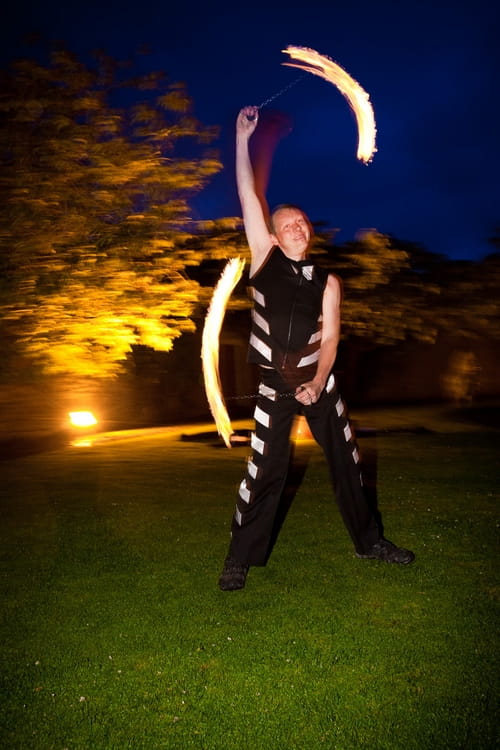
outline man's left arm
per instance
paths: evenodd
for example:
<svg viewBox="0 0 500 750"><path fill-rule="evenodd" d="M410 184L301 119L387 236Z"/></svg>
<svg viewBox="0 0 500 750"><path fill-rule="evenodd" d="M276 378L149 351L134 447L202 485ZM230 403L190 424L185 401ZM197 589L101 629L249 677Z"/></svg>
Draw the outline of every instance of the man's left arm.
<svg viewBox="0 0 500 750"><path fill-rule="evenodd" d="M305 404L315 403L319 398L327 382L336 358L340 334L340 314L342 293L340 280L331 273L328 278L323 296L322 309L322 334L318 364L315 377L298 388L296 394L296 399Z"/></svg>

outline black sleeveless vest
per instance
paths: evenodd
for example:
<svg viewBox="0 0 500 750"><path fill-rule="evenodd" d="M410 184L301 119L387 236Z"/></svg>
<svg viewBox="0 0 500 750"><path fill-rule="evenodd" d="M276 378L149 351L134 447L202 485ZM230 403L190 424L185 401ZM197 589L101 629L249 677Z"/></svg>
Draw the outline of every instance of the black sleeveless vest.
<svg viewBox="0 0 500 750"><path fill-rule="evenodd" d="M254 302L248 359L252 363L275 369L283 378L289 387L294 387L312 378L316 371L322 332L322 300L329 272L316 267L310 260L297 262L287 258L280 248L274 247L263 265L250 281L250 288Z"/></svg>

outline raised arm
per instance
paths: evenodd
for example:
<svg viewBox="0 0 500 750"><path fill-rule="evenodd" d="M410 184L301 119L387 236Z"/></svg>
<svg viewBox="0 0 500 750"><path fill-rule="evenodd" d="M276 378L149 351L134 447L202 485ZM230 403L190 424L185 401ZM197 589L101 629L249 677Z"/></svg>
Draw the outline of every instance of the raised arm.
<svg viewBox="0 0 500 750"><path fill-rule="evenodd" d="M236 177L245 230L251 253L250 277L254 274L263 263L273 244L266 221L267 207L262 201L258 194L255 180L255 176L250 157L249 148L249 141L256 128L258 121L259 111L257 107L247 106L242 109L238 115L236 127Z"/></svg>

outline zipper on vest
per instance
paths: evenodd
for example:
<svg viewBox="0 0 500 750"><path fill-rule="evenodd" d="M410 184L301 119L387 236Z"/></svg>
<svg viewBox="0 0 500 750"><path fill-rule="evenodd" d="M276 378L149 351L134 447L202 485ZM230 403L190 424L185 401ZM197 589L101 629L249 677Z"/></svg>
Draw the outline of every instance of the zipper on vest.
<svg viewBox="0 0 500 750"><path fill-rule="evenodd" d="M299 290L303 280L303 275L299 270L298 277L298 283L297 287L290 312L289 325L288 327L287 340L285 352L282 360L281 369L284 370L287 364L291 335L293 319L297 300ZM295 273L294 267L293 267Z"/></svg>

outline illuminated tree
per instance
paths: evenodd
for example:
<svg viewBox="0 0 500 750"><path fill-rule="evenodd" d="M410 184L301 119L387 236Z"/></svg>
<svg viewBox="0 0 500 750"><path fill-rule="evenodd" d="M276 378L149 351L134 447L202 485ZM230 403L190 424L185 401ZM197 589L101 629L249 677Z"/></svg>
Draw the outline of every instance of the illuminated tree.
<svg viewBox="0 0 500 750"><path fill-rule="evenodd" d="M365 341L369 345L391 345L407 339L433 344L443 334L458 340L487 339L491 340L500 338L500 255L494 254L481 261L454 261L426 250L417 244L392 238L372 230L361 234L356 241L337 247L330 247L318 254L318 261L342 278L346 290L342 313L344 338L356 337Z"/></svg>
<svg viewBox="0 0 500 750"><path fill-rule="evenodd" d="M434 313L435 320L440 329L453 334L454 338L463 340L486 339L491 341L500 339L500 254L494 254L479 261L449 261L442 269L441 275L436 282L439 286L440 294Z"/></svg>
<svg viewBox="0 0 500 750"><path fill-rule="evenodd" d="M193 115L190 100L182 84L168 82L158 73L133 78L122 65L99 54L92 65L83 64L66 50L55 51L47 67L31 61L19 61L1 75L0 114L0 203L0 309L4 329L14 336L23 351L41 364L47 372L70 372L102 376L115 375L134 343L168 351L176 337L194 328L191 316L198 299L199 284L186 274L186 267L198 264L204 255L203 245L191 243L195 227L190 219L188 202L222 166L210 146L217 132L200 124Z"/></svg>
<svg viewBox="0 0 500 750"><path fill-rule="evenodd" d="M415 329L415 317L409 315L409 308L416 302L408 290L396 289L409 265L409 256L407 252L398 248L388 237L373 230L361 232L356 240L341 246L323 249L318 256L318 262L343 279L344 297L342 308L342 334L344 339L354 337L368 341L372 344L391 344L405 339Z"/></svg>

